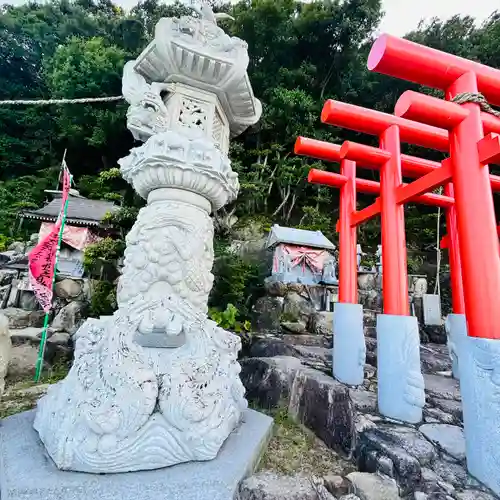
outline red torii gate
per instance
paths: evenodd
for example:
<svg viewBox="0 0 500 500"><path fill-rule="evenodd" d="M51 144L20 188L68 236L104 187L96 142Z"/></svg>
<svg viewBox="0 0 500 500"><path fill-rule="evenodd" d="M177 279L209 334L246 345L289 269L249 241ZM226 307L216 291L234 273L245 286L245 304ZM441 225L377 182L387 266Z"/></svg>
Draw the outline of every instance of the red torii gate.
<svg viewBox="0 0 500 500"><path fill-rule="evenodd" d="M378 353L379 407L382 414L412 422L420 421L424 397L418 349L418 330L409 318L404 217L404 203L415 201L442 206L446 209L454 301L454 313L460 317L465 310L463 334L457 337L468 467L470 472L500 494L500 399L498 395L500 380L500 307L496 306L500 295L500 264L497 230L492 190L498 191L500 178L489 174L488 163L500 163L500 120L482 111L477 101L460 105L452 101L459 98L463 102L481 92L490 103L500 106L500 71L477 63L384 34L375 42L368 59L368 69L445 91L446 101L413 92L405 92L397 102L395 116L334 101L326 102L321 117L323 122L379 137L379 149L348 142L341 147L299 139L296 148L297 152L341 163L341 175L312 171L310 180L341 188L340 239L340 300L348 302L356 302L356 225L380 213L382 225L384 313L377 320ZM400 141L450 153L450 158L438 164L400 154ZM356 165L380 169L380 184L356 178ZM356 211L356 190L381 195L373 204L361 211ZM420 178L406 186L402 181L403 173ZM432 195L427 192L444 185L445 196Z"/></svg>

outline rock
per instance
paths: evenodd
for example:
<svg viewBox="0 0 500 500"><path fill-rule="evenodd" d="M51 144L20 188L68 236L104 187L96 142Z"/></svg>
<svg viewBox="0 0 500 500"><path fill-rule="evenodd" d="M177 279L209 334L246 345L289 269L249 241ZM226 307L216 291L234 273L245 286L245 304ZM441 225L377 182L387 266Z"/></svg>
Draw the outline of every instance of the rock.
<svg viewBox="0 0 500 500"><path fill-rule="evenodd" d="M438 346L431 344L421 345L420 355L423 371L426 372L434 373L451 370L451 360L446 346ZM444 347L447 351L444 352L438 347Z"/></svg>
<svg viewBox="0 0 500 500"><path fill-rule="evenodd" d="M430 403L434 406L446 413L450 415L460 422L463 420L462 411L462 404L458 401L443 399L433 399ZM445 423L451 423L450 421Z"/></svg>
<svg viewBox="0 0 500 500"><path fill-rule="evenodd" d="M323 336L319 335L301 334L297 335L293 334L285 334L280 337L286 345L299 345L311 347L316 347L331 348L331 344L328 339Z"/></svg>
<svg viewBox="0 0 500 500"><path fill-rule="evenodd" d="M40 341L41 333L44 328L32 327L20 329L10 329L10 336L13 344L21 344L27 342L36 343Z"/></svg>
<svg viewBox="0 0 500 500"><path fill-rule="evenodd" d="M26 246L24 242L19 241L15 241L9 245L7 249L8 251L12 251L19 254L24 254Z"/></svg>
<svg viewBox="0 0 500 500"><path fill-rule="evenodd" d="M83 323L86 310L86 304L79 301L75 301L70 303L61 309L55 318L51 326L54 331L63 331L73 335Z"/></svg>
<svg viewBox="0 0 500 500"><path fill-rule="evenodd" d="M356 495L352 494L348 494L348 495L341 496L339 500L360 500L360 498Z"/></svg>
<svg viewBox="0 0 500 500"><path fill-rule="evenodd" d="M304 320L307 324L311 315L316 311L310 301L301 296L297 292L292 292L288 293L284 300L283 307L283 316L289 321L295 321Z"/></svg>
<svg viewBox="0 0 500 500"><path fill-rule="evenodd" d="M297 322L283 322L282 321L281 326L285 331L290 332L293 334L306 334L307 330L305 322L301 321Z"/></svg>
<svg viewBox="0 0 500 500"><path fill-rule="evenodd" d="M408 436L405 441L393 431L392 424L389 429L385 429L379 422L376 426L372 425L367 425L365 429L359 429L357 436L355 455L357 459L358 468L362 471L373 472L377 470L378 457L383 456L390 458L394 465L394 476L401 488L403 494L408 494L412 492L421 479L421 466L419 460L412 454L410 450L406 450L411 444L412 440ZM422 448L418 455L425 457L430 456L430 451L426 451L422 443L416 448ZM433 449L431 444L422 437L420 439L426 443ZM374 457L372 452L376 452Z"/></svg>
<svg viewBox="0 0 500 500"><path fill-rule="evenodd" d="M288 406L290 399L291 391L296 374L299 369L303 368L299 360L292 357L281 356L270 358L247 358L240 361L241 369L240 377L246 390L246 396L248 400L257 402L260 407L267 408L276 408Z"/></svg>
<svg viewBox="0 0 500 500"><path fill-rule="evenodd" d="M32 291L24 290L20 290L19 301L18 303L20 308L27 311L36 311L39 307L37 299Z"/></svg>
<svg viewBox="0 0 500 500"><path fill-rule="evenodd" d="M318 370L308 368L297 372L293 385L291 399L289 407L289 414L310 429L330 447L343 452L349 454L353 447L354 419L354 408L349 396L348 388Z"/></svg>
<svg viewBox="0 0 500 500"><path fill-rule="evenodd" d="M57 296L64 299L69 300L77 298L82 292L82 283L78 281L69 278L63 280L56 283L54 289L56 297Z"/></svg>
<svg viewBox="0 0 500 500"><path fill-rule="evenodd" d="M10 329L20 329L30 327L39 327L43 326L44 319L45 313L42 311L26 311L22 309L14 308L8 308L3 310L3 314L8 318L9 324Z"/></svg>
<svg viewBox="0 0 500 500"><path fill-rule="evenodd" d="M455 419L452 415L445 412L437 408L429 407L424 407L423 414L424 412L425 422L430 423L442 423L451 424L455 423Z"/></svg>
<svg viewBox="0 0 500 500"><path fill-rule="evenodd" d="M472 479L469 476L464 466L456 462L447 460L443 458L435 461L432 466L433 471L439 476L441 480L452 485L458 489L464 489Z"/></svg>
<svg viewBox="0 0 500 500"><path fill-rule="evenodd" d="M269 279L266 279L264 284L265 290L267 295L274 297L285 297L288 291L288 284L286 283Z"/></svg>
<svg viewBox="0 0 500 500"><path fill-rule="evenodd" d="M351 399L353 402L356 409L362 412L371 412L375 413L377 409L377 395L373 392L360 389L349 389Z"/></svg>
<svg viewBox="0 0 500 500"><path fill-rule="evenodd" d="M323 312L317 312L311 315L309 323L308 328L310 332L317 335L333 336L333 312L321 311Z"/></svg>
<svg viewBox="0 0 500 500"><path fill-rule="evenodd" d="M8 326L8 319L4 316L0 314L0 400L4 391L5 385L5 380L8 370L9 365L12 355L12 347L9 329Z"/></svg>
<svg viewBox="0 0 500 500"><path fill-rule="evenodd" d="M446 424L424 424L419 429L426 437L454 458L460 461L465 459L466 454L465 443L465 439L463 431L460 427Z"/></svg>
<svg viewBox="0 0 500 500"><path fill-rule="evenodd" d="M453 378L429 374L423 374L426 392L431 396L435 398L454 400L460 401L461 397L460 396L459 382Z"/></svg>
<svg viewBox="0 0 500 500"><path fill-rule="evenodd" d="M349 486L348 481L341 476L332 474L329 474L323 477L325 487L332 495L337 496L348 494Z"/></svg>
<svg viewBox="0 0 500 500"><path fill-rule="evenodd" d="M0 308L3 309L6 307L9 296L11 291L12 285L8 284L7 285L1 286L0 289Z"/></svg>
<svg viewBox="0 0 500 500"><path fill-rule="evenodd" d="M55 346L67 347L67 346L71 345L72 341L71 336L69 333L63 332L56 332L54 333L48 337L47 342Z"/></svg>
<svg viewBox="0 0 500 500"><path fill-rule="evenodd" d="M376 279L375 274L371 273L365 274L361 274L361 272L358 276L358 289L360 290L367 291L375 289L376 285Z"/></svg>
<svg viewBox="0 0 500 500"><path fill-rule="evenodd" d="M13 346L12 349L12 353L8 368L8 373L9 377L15 379L34 374L37 360L38 358L38 346L34 345L24 344L25 345Z"/></svg>
<svg viewBox="0 0 500 500"><path fill-rule="evenodd" d="M426 343L445 344L447 343L447 335L444 326L430 325L420 325L420 330L421 338L422 342Z"/></svg>
<svg viewBox="0 0 500 500"><path fill-rule="evenodd" d="M360 472L353 472L348 475L347 478L351 483L355 494L362 500L399 500L400 498L398 488L396 482L389 478L380 475Z"/></svg>
<svg viewBox="0 0 500 500"><path fill-rule="evenodd" d="M318 500L319 497L323 500L336 500L322 484L315 484L315 481L300 475L294 476L282 476L269 472L261 472L243 481L240 487L240 500Z"/></svg>
<svg viewBox="0 0 500 500"><path fill-rule="evenodd" d="M495 500L498 498L484 492L477 490L467 490L463 492L456 493L456 498L459 500Z"/></svg>
<svg viewBox="0 0 500 500"><path fill-rule="evenodd" d="M0 270L0 285L3 286L12 284L12 282L16 277L17 279L18 271L16 270L15 270L4 269Z"/></svg>
<svg viewBox="0 0 500 500"><path fill-rule="evenodd" d="M261 297L256 302L253 308L252 315L253 313L253 324L256 330L265 332L276 333L281 332L281 327L280 325L284 299L281 297Z"/></svg>
<svg viewBox="0 0 500 500"><path fill-rule="evenodd" d="M263 337L257 338L253 342L250 348L250 356L259 358L260 357L289 356L294 356L296 352L291 346L287 344L280 338L272 336L267 336Z"/></svg>
<svg viewBox="0 0 500 500"><path fill-rule="evenodd" d="M299 357L304 365L326 372L329 375L332 371L332 349L321 347L294 345L293 348L294 352L294 356Z"/></svg>

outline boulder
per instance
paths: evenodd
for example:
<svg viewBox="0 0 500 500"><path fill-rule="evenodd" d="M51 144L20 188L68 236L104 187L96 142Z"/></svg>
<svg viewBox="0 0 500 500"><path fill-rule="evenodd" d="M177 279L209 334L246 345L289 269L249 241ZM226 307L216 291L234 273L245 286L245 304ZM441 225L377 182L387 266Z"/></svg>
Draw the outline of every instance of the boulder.
<svg viewBox="0 0 500 500"><path fill-rule="evenodd" d="M283 315L286 319L286 321L298 321L302 320L308 323L310 317L315 311L314 307L310 301L295 292L291 292L286 295L283 306Z"/></svg>
<svg viewBox="0 0 500 500"><path fill-rule="evenodd" d="M18 273L19 272L15 270L4 269L0 270L0 286L3 286L12 284L12 281L17 278Z"/></svg>
<svg viewBox="0 0 500 500"><path fill-rule="evenodd" d="M258 299L253 308L253 325L256 330L264 332L277 333L281 331L281 327L280 325L283 308L283 303L284 299L281 297L272 297L266 296Z"/></svg>
<svg viewBox="0 0 500 500"><path fill-rule="evenodd" d="M496 500L496 497L488 493L477 490L467 490L456 494L456 498L459 500Z"/></svg>
<svg viewBox="0 0 500 500"><path fill-rule="evenodd" d="M75 299L81 295L82 291L83 285L81 281L79 281L67 278L63 280L56 283L54 290L56 296L67 300L71 300Z"/></svg>
<svg viewBox="0 0 500 500"><path fill-rule="evenodd" d="M320 347L331 348L331 341L327 338L323 336L318 335L304 334L288 334L288 333L281 336L281 338L285 344L290 345L299 345L313 347Z"/></svg>
<svg viewBox="0 0 500 500"><path fill-rule="evenodd" d="M353 491L361 500L399 500L400 498L398 488L396 482L392 479L380 475L360 472L352 472L346 478L352 483Z"/></svg>
<svg viewBox="0 0 500 500"><path fill-rule="evenodd" d="M311 315L310 318L308 329L311 333L318 335L333 336L333 312L321 311L323 312L317 312Z"/></svg>
<svg viewBox="0 0 500 500"><path fill-rule="evenodd" d="M435 407L443 412L452 416L457 422L461 422L463 420L462 411L462 405L459 401L443 399L436 398L429 401L429 404ZM451 423L450 421L445 423Z"/></svg>
<svg viewBox="0 0 500 500"><path fill-rule="evenodd" d="M335 498L329 493L321 482L301 475L291 476L281 476L271 472L261 472L243 481L240 487L240 500L316 500L320 499L325 500L335 500Z"/></svg>
<svg viewBox="0 0 500 500"><path fill-rule="evenodd" d="M332 356L333 352L331 348L311 346L295 345L293 346L294 356L299 357L304 365L326 372L329 376L332 372Z"/></svg>
<svg viewBox="0 0 500 500"><path fill-rule="evenodd" d="M79 301L75 301L70 303L61 309L55 318L51 326L52 330L56 332L61 331L69 333L73 335L83 323L84 321L86 310L86 304Z"/></svg>
<svg viewBox="0 0 500 500"><path fill-rule="evenodd" d="M375 426L369 426L358 432L355 452L359 470L369 472L376 472L380 461L380 457L389 457L394 465L394 476L404 494L409 494L415 490L421 479L421 465L416 455L426 463L437 454L432 445L415 430L408 428L410 434L405 436L405 431L398 432L398 426L391 425L387 427L381 424ZM416 444L416 451L411 449L412 442Z"/></svg>
<svg viewBox="0 0 500 500"><path fill-rule="evenodd" d="M296 352L293 347L287 344L280 338L272 336L265 336L263 337L257 337L252 343L249 353L251 357L263 357L286 356L295 356Z"/></svg>
<svg viewBox="0 0 500 500"><path fill-rule="evenodd" d="M25 343L37 343L40 341L41 335L43 328L35 327L27 327L29 328L15 329L10 329L10 335L11 339L14 345Z"/></svg>
<svg viewBox="0 0 500 500"><path fill-rule="evenodd" d="M361 389L349 389L351 399L355 407L359 411L364 412L375 413L377 409L377 397L376 393L369 391Z"/></svg>
<svg viewBox="0 0 500 500"><path fill-rule="evenodd" d="M27 344L24 345L14 346L12 348L11 358L8 367L8 374L9 378L17 379L18 378L24 378L28 375L34 375L36 364L38 357L38 346Z"/></svg>
<svg viewBox="0 0 500 500"><path fill-rule="evenodd" d="M323 477L325 487L332 495L337 496L344 495L348 494L349 490L349 483L346 479L341 476L333 474L329 474Z"/></svg>
<svg viewBox="0 0 500 500"><path fill-rule="evenodd" d="M31 291L25 290L21 290L18 301L19 308L23 309L27 311L35 311L40 307L34 293Z"/></svg>
<svg viewBox="0 0 500 500"><path fill-rule="evenodd" d="M421 433L445 452L454 458L460 461L465 460L466 454L465 439L463 431L461 427L445 424L424 424L419 429Z"/></svg>
<svg viewBox="0 0 500 500"><path fill-rule="evenodd" d="M272 279L267 278L264 283L264 287L267 295L275 297L285 297L288 291L288 284L280 281L276 281Z"/></svg>
<svg viewBox="0 0 500 500"><path fill-rule="evenodd" d="M461 400L459 382L451 377L445 377L440 375L428 374L423 374L426 392L432 397L436 398L460 401Z"/></svg>
<svg viewBox="0 0 500 500"><path fill-rule="evenodd" d="M259 407L271 409L288 406L294 379L298 370L303 368L301 361L293 357L281 356L270 358L247 358L240 361L241 369L240 377L246 390L246 396L248 400L258 403Z"/></svg>
<svg viewBox="0 0 500 500"><path fill-rule="evenodd" d="M353 494L349 494L340 497L339 500L360 500L360 499L357 495Z"/></svg>
<svg viewBox="0 0 500 500"><path fill-rule="evenodd" d="M349 454L353 448L354 430L354 408L349 396L348 388L331 377L315 369L307 368L297 372L293 385L291 399L289 407L289 414L310 429L331 448Z"/></svg>
<svg viewBox="0 0 500 500"><path fill-rule="evenodd" d="M444 326L426 325L420 325L420 335L422 343L447 344L447 336L446 331Z"/></svg>
<svg viewBox="0 0 500 500"><path fill-rule="evenodd" d="M9 327L13 329L20 329L30 327L39 327L43 326L45 314L43 311L29 311L17 308L7 308L3 310L3 314L8 318L9 323Z"/></svg>
<svg viewBox="0 0 500 500"><path fill-rule="evenodd" d="M361 290L365 291L374 290L376 286L376 278L375 274L371 273L366 273L368 274L359 274L358 277L358 289Z"/></svg>
<svg viewBox="0 0 500 500"><path fill-rule="evenodd" d="M297 321L299 322L282 322L281 325L282 329L286 332L289 332L293 334L306 334L307 332L306 323L302 321Z"/></svg>
<svg viewBox="0 0 500 500"><path fill-rule="evenodd" d="M8 246L7 250L10 251L14 252L18 254L22 254L25 252L26 244L23 242L19 241L15 241Z"/></svg>
<svg viewBox="0 0 500 500"><path fill-rule="evenodd" d="M421 344L420 355L423 372L434 373L447 371L451 371L452 367L451 364L451 360L447 346L443 345L430 344L422 345Z"/></svg>
<svg viewBox="0 0 500 500"><path fill-rule="evenodd" d="M0 287L0 309L4 309L7 305L8 300L11 292L12 285L8 284L7 285L1 286Z"/></svg>

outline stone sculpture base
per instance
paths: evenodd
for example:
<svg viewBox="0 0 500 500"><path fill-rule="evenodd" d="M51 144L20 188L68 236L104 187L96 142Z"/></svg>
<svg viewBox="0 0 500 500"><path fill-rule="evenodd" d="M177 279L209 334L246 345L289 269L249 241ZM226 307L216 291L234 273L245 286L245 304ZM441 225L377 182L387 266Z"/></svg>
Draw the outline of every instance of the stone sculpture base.
<svg viewBox="0 0 500 500"><path fill-rule="evenodd" d="M333 340L334 344L333 357L333 375L339 381L348 385L362 385L364 378L364 368L366 357L366 349L363 324L363 309L362 305L357 304L335 303L333 319L334 324L333 328L334 334Z"/></svg>
<svg viewBox="0 0 500 500"><path fill-rule="evenodd" d="M408 316L382 315L377 316L378 404L380 413L387 417L414 424L422 421L422 409L425 404L424 380L421 372L420 357L420 341L417 317Z"/></svg>
<svg viewBox="0 0 500 500"><path fill-rule="evenodd" d="M452 370L453 378L459 380L460 376L459 371L458 353L457 349L461 338L465 338L467 335L467 324L465 315L461 314L449 314L447 318L445 326L448 337L448 346L450 357L452 361Z"/></svg>
<svg viewBox="0 0 500 500"><path fill-rule="evenodd" d="M258 462L270 436L273 423L272 418L248 409L244 415L244 420L240 427L233 432L223 446L216 459L209 462L193 462L159 470L118 474L99 475L60 471L48 456L33 427L34 412L25 412L3 420L0 445L0 497L4 500L119 500L233 500L236 496L239 483L253 471Z"/></svg>
<svg viewBox="0 0 500 500"><path fill-rule="evenodd" d="M500 340L489 340L464 336L459 339L458 349L460 372L460 389L462 400L464 427L466 442L466 454L468 470L473 476L493 490L496 494L500 494Z"/></svg>

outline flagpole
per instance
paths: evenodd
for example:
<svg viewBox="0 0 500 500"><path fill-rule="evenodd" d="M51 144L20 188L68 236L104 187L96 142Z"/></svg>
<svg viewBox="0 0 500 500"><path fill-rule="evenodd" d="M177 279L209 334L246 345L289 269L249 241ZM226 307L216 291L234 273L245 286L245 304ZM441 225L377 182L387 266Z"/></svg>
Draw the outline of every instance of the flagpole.
<svg viewBox="0 0 500 500"><path fill-rule="evenodd" d="M47 337L47 333L50 316L50 308L45 315L44 322L36 367L35 376L34 380L38 383L40 380L43 367L43 363L45 352ZM67 211L70 196L69 193L64 205L61 222L61 226L59 232L55 258L54 269L52 279L51 291L53 290L56 277L57 268L64 229L66 221ZM62 168L62 172L64 169L65 161L63 157ZM70 187L72 182L72 177L70 174ZM64 156L66 156L66 150Z"/></svg>

